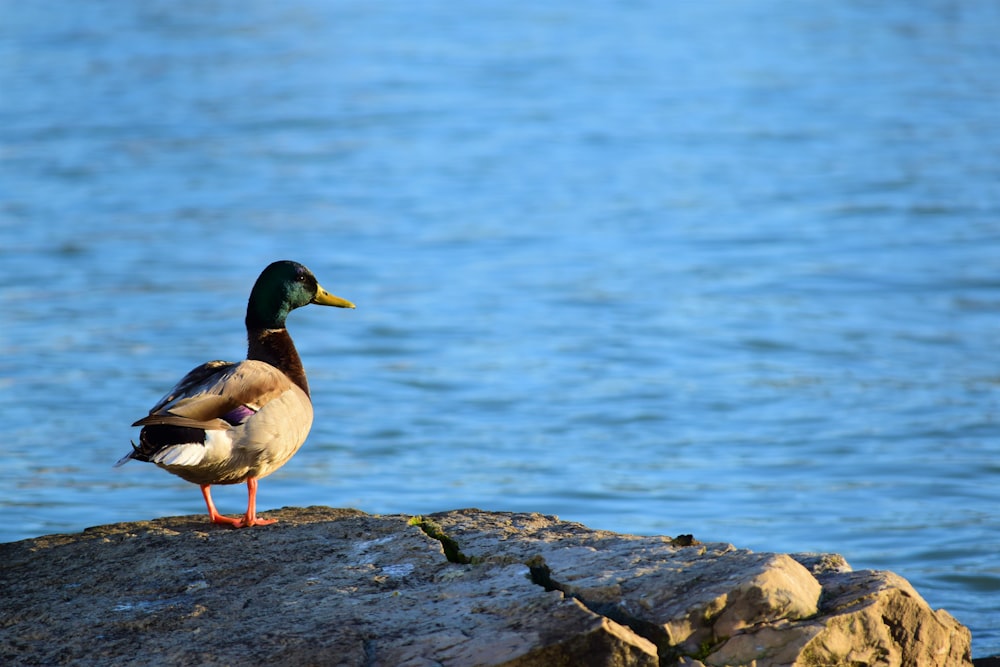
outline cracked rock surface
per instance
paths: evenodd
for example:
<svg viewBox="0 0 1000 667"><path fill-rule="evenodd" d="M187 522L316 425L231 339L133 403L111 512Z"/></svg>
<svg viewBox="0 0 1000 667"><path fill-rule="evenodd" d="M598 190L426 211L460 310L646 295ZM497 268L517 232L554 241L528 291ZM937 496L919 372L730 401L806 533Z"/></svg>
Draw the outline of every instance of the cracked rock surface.
<svg viewBox="0 0 1000 667"><path fill-rule="evenodd" d="M0 545L0 665L225 665L248 664L288 665L429 666L503 665L508 667L720 665L876 665L969 666L969 632L944 611L933 611L905 580L889 572L853 571L840 556L755 553L727 545L658 537L640 537L595 530L547 516L460 510L422 517L369 515L357 511L315 507L267 512L281 523L242 531L208 525L203 515L96 527L75 535L56 535Z"/></svg>

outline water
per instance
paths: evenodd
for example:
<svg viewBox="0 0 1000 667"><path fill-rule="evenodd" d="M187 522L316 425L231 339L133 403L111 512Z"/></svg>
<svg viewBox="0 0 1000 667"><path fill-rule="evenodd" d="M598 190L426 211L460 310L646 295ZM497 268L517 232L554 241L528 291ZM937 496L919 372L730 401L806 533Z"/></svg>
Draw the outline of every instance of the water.
<svg viewBox="0 0 1000 667"><path fill-rule="evenodd" d="M990 0L908 3L554 2L535 5L383 2L0 2L0 411L5 421L0 471L1 541L204 509L196 488L147 465L110 469L136 432L128 427L183 373L203 360L242 356L245 298L259 270L275 258L294 258L310 266L328 289L358 303L358 311L297 310L289 324L309 372L318 417L309 441L292 462L261 484L260 507L325 504L382 513L419 513L461 507L543 512L622 532L694 535L759 550L839 552L857 568L891 568L974 630L974 655L1000 654L1000 489L1000 361L1000 6ZM242 512L246 489L226 486L215 493L223 512Z"/></svg>

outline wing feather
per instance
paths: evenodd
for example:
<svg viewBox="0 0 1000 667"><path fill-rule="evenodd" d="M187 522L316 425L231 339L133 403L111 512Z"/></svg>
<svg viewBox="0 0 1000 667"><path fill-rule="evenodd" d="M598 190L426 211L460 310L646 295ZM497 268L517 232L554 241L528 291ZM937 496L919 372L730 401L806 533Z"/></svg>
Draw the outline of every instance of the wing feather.
<svg viewBox="0 0 1000 667"><path fill-rule="evenodd" d="M204 392L206 388L215 384L221 376L238 364L219 360L213 360L198 366L190 371L165 395L150 409L150 415L158 412L169 404L177 400L198 395Z"/></svg>

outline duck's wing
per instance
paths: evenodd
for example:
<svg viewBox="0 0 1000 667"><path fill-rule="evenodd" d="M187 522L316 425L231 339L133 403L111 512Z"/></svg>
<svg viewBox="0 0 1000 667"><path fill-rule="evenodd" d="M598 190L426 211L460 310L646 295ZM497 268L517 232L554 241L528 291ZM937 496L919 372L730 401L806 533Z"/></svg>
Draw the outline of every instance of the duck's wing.
<svg viewBox="0 0 1000 667"><path fill-rule="evenodd" d="M147 416L136 421L132 426L167 425L182 426L209 430L226 428L241 423L273 399L289 389L292 383L284 373L267 363L253 360L238 362L210 361L192 370L155 405Z"/></svg>

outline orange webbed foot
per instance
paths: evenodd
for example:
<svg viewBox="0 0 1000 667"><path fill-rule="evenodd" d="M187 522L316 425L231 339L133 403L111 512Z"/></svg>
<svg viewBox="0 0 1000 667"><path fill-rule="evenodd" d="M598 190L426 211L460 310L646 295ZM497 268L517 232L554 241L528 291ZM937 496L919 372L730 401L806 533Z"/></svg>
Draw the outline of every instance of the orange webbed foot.
<svg viewBox="0 0 1000 667"><path fill-rule="evenodd" d="M276 519L272 520L260 518L261 517L251 517L245 516L237 522L239 524L233 524L237 527L264 526L273 524L279 522Z"/></svg>
<svg viewBox="0 0 1000 667"><path fill-rule="evenodd" d="M243 526L243 519L236 519L217 514L209 517L211 522L214 524L231 526L232 527L238 528Z"/></svg>
<svg viewBox="0 0 1000 667"><path fill-rule="evenodd" d="M258 525L260 526L269 525L277 522L277 520L270 520L257 517L256 512L256 498L258 483L256 478L251 477L247 479L248 495L248 505L246 513L241 521L241 527Z"/></svg>
<svg viewBox="0 0 1000 667"><path fill-rule="evenodd" d="M211 497L210 489L210 485L201 485L202 494L205 501L211 523L221 525L227 525L236 528L242 527L246 517L238 519L228 517L220 514L215 507Z"/></svg>

